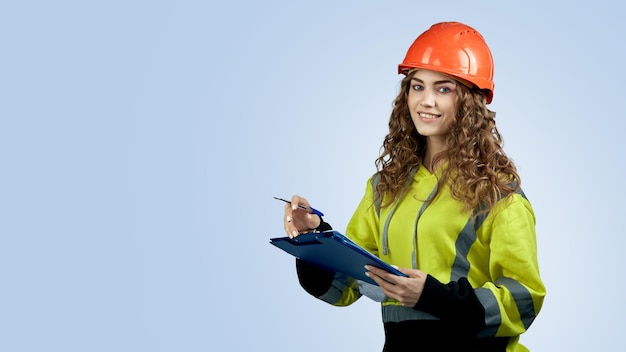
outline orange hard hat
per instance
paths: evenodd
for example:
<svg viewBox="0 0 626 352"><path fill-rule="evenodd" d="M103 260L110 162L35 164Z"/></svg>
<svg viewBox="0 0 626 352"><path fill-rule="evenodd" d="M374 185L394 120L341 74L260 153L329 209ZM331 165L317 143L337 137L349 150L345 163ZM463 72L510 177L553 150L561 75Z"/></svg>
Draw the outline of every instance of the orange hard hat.
<svg viewBox="0 0 626 352"><path fill-rule="evenodd" d="M398 66L398 72L406 75L412 69L426 69L440 72L470 83L476 86L485 92L487 104L491 103L493 96L494 84L493 80L494 68L493 59L490 50L481 34L471 27L459 22L441 22L433 25L416 39L410 47L403 62Z"/></svg>

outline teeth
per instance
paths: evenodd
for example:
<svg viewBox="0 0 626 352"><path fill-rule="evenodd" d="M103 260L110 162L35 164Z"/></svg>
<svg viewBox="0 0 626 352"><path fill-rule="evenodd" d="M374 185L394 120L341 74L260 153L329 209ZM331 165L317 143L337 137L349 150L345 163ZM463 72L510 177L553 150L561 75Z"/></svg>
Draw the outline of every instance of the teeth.
<svg viewBox="0 0 626 352"><path fill-rule="evenodd" d="M419 115L423 118L430 119L434 119L438 117L438 115L429 114L425 113L420 113Z"/></svg>

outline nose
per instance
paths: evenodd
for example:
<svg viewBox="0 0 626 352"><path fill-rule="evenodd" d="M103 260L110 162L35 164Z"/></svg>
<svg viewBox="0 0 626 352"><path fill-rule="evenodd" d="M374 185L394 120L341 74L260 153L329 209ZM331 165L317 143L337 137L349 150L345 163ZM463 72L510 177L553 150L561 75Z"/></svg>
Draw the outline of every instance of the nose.
<svg viewBox="0 0 626 352"><path fill-rule="evenodd" d="M423 106L428 107L433 107L435 104L435 93L433 89L428 89L428 88L424 90L420 104Z"/></svg>

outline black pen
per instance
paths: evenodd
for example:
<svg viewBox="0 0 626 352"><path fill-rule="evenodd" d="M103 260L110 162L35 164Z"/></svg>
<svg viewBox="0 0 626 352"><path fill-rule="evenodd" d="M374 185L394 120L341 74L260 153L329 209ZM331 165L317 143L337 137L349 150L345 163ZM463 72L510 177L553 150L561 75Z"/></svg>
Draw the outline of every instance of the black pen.
<svg viewBox="0 0 626 352"><path fill-rule="evenodd" d="M316 214L321 217L325 216L324 215L321 211L317 210L312 207L308 207L301 205L297 206L301 209L309 211L310 209L311 213ZM282 201L290 204L292 203L291 201L276 197L273 197L274 199Z"/></svg>

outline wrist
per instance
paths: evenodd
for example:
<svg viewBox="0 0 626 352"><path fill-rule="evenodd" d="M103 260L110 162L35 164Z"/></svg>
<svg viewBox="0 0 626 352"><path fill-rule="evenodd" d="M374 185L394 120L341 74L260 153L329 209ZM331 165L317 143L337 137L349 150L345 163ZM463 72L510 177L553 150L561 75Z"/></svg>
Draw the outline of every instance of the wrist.
<svg viewBox="0 0 626 352"><path fill-rule="evenodd" d="M310 230L313 231L317 231L319 232L332 230L332 228L328 223L324 222L322 218L318 216L320 221L318 225L314 228Z"/></svg>

